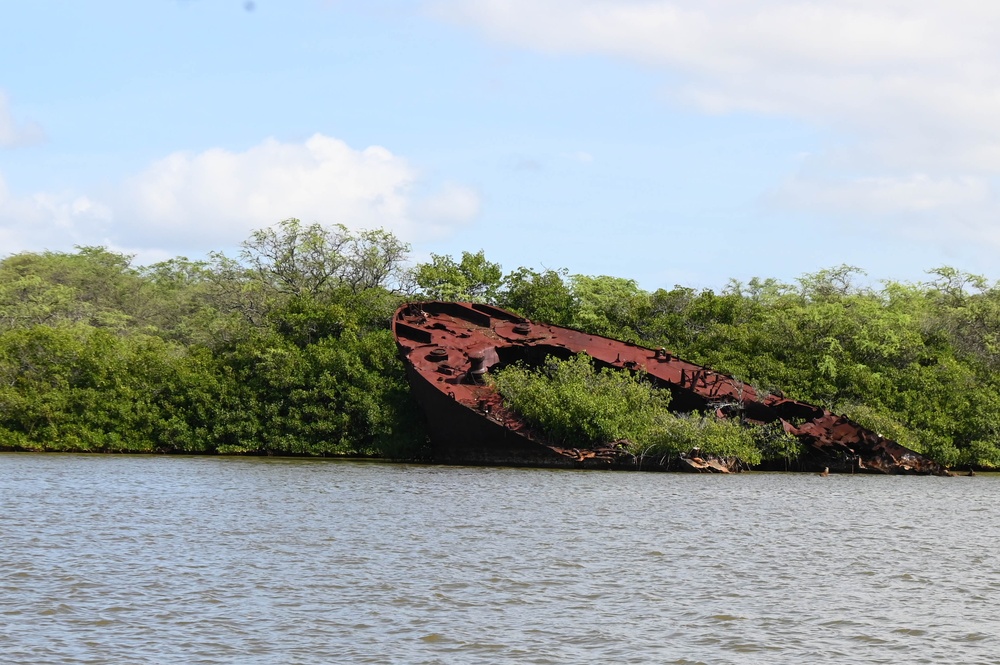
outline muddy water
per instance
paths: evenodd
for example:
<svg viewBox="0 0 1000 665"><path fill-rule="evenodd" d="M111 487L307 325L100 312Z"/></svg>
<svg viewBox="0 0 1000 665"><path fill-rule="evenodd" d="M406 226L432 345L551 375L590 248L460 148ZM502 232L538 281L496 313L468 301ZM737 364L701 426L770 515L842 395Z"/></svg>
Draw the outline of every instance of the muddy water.
<svg viewBox="0 0 1000 665"><path fill-rule="evenodd" d="M1000 663L1000 477L953 479L752 474L734 477L434 467L325 461L0 454L0 663L303 663Z"/></svg>

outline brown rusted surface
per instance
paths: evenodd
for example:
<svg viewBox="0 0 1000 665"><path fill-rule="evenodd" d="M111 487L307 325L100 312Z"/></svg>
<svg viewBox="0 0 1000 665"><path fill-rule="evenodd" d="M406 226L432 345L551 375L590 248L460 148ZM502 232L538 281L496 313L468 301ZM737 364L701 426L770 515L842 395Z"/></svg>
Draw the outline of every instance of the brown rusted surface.
<svg viewBox="0 0 1000 665"><path fill-rule="evenodd" d="M484 381L489 369L519 361L540 365L549 355L566 358L582 352L592 356L597 366L644 372L652 382L672 392L672 408L683 412L712 410L725 417L737 416L756 423L778 422L806 446L805 467L843 472L947 474L942 466L845 418L815 406L770 394L757 394L753 387L729 376L683 360L664 349L655 350L567 328L534 322L486 304L435 302L412 303L398 309L393 319L393 330L416 399L426 415L432 445L439 462L609 468L662 468L714 472L731 470L717 460L693 459L691 455L679 460L641 460L624 452L619 442L583 449L554 446L503 405L498 395Z"/></svg>

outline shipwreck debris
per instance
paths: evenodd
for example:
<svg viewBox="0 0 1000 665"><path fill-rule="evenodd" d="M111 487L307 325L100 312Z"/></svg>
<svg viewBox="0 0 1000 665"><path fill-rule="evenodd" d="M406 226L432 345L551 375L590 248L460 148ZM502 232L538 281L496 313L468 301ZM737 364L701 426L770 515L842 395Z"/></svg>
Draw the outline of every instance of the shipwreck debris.
<svg viewBox="0 0 1000 665"><path fill-rule="evenodd" d="M432 301L403 305L393 316L392 327L414 396L425 415L436 460L440 462L602 468L653 468L723 473L739 469L739 462L704 459L688 455L673 459L662 458L655 464L626 453L618 441L585 449L554 446L540 433L532 430L522 418L505 408L499 395L484 380L490 369L520 361L530 365L541 365L549 355L564 359L579 353L587 353L597 366L644 372L651 382L672 392L671 408L680 412L715 411L722 417L733 417L737 410L743 419L757 424L776 423L802 443L806 451L800 460L800 470L860 473L948 475L945 467L848 419L811 404L785 398L782 393L758 394L753 387L726 375L676 357L665 348L652 349L563 327L530 321L510 312L486 304Z"/></svg>

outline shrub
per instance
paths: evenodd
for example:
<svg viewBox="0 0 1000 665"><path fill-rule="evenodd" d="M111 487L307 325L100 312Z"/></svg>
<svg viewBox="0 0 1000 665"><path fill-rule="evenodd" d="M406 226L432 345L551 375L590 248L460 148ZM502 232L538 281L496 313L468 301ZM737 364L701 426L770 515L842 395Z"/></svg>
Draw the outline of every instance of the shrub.
<svg viewBox="0 0 1000 665"><path fill-rule="evenodd" d="M610 442L626 439L633 441L649 439L669 405L669 392L657 390L640 376L610 369L596 370L589 356L582 354L564 361L550 357L540 371L518 364L494 372L492 380L507 406L518 412L529 422L557 442L579 446Z"/></svg>
<svg viewBox="0 0 1000 665"><path fill-rule="evenodd" d="M516 363L492 374L492 381L508 407L516 411L530 424L558 443L579 446L622 441L627 451L636 456L670 456L698 449L705 455L723 458L738 458L748 465L758 465L765 457L776 459L797 457L801 447L796 439L772 426L748 426L736 421L698 414L676 414L669 411L670 396L667 391L657 389L640 374L611 369L596 370L589 356L581 354L564 361L549 357L543 367L535 369Z"/></svg>

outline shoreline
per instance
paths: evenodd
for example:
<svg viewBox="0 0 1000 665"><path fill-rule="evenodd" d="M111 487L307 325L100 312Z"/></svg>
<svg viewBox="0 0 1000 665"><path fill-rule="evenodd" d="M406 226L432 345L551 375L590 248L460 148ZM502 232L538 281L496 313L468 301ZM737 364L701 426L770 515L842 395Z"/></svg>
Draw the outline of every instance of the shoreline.
<svg viewBox="0 0 1000 665"><path fill-rule="evenodd" d="M0 446L0 455L76 455L80 456L194 458L293 460L304 461L326 461L426 466L511 469L530 469L568 471L686 475L740 476L746 475L782 474L805 475L824 475L813 470L762 468L768 465L723 473L705 471L701 472L658 466L641 467L620 465L598 467L586 465L522 464L497 461L476 463L464 462L451 462L428 459L398 459L379 456L324 454L320 455L285 453L279 454L250 453L115 451L29 450ZM962 467L948 470L947 475L938 477L969 477L971 472L976 477L1000 477L1000 470ZM831 470L826 476L868 476L873 477L922 476L933 477L926 474L890 474L874 472L851 473Z"/></svg>

